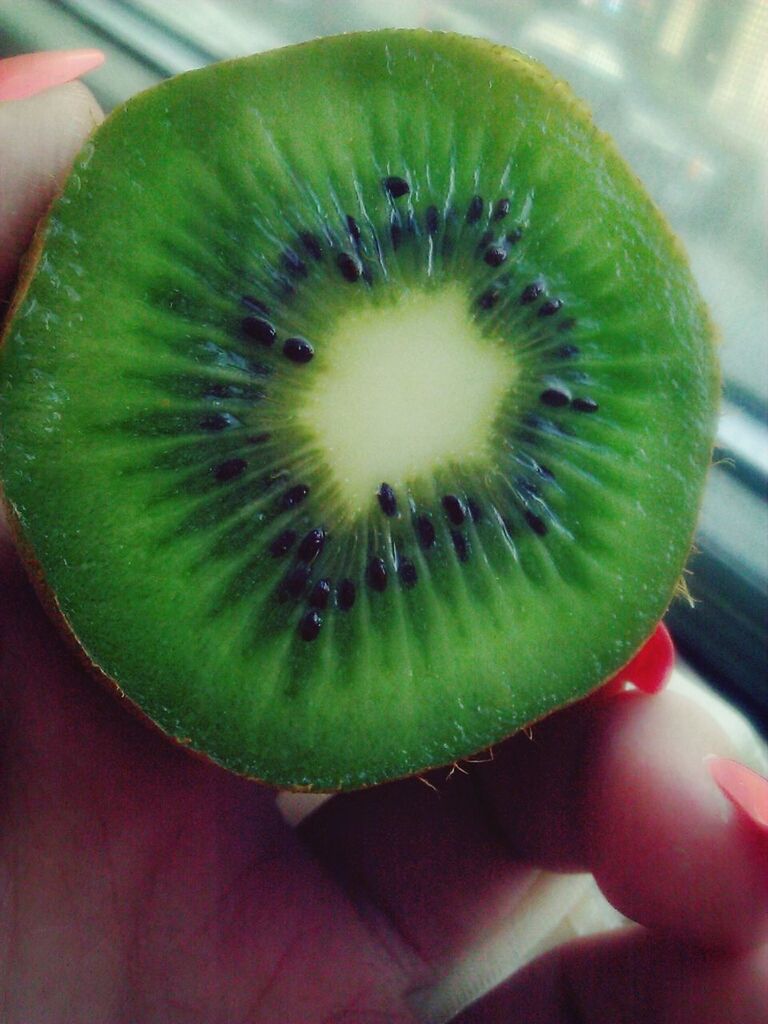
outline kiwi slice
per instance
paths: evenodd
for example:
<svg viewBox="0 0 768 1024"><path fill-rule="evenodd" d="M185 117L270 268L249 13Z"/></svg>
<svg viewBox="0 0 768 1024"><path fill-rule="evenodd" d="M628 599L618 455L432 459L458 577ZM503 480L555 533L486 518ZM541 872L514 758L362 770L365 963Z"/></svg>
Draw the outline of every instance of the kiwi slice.
<svg viewBox="0 0 768 1024"><path fill-rule="evenodd" d="M531 59L479 40L415 31L385 31L330 38L185 74L131 100L111 115L88 143L38 237L0 356L0 469L7 506L51 604L88 661L167 734L231 769L278 785L322 790L363 786L463 758L593 689L631 657L666 610L689 549L711 449L718 386L710 322L679 246L634 177L567 88Z"/></svg>

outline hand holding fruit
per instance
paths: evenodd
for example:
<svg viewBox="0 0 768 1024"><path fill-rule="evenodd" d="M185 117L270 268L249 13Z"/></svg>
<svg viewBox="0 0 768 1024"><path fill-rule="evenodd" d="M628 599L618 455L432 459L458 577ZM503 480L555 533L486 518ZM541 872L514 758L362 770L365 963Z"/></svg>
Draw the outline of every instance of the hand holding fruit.
<svg viewBox="0 0 768 1024"><path fill-rule="evenodd" d="M497 749L495 762L466 766L471 774L436 775L437 794L417 779L334 798L294 832L281 819L270 792L190 757L134 721L88 680L42 614L5 534L0 557L0 674L2 787L0 845L0 939L4 1023L142 1022L292 1024L415 1024L419 1010L479 943L516 915L534 866L592 870L615 905L645 926L569 946L538 961L459 1019L480 1024L520 1017L546 1022L586 1021L763 1024L768 956L764 943L768 894L765 789L717 763L721 781L743 805L726 801L703 759L710 753L729 754L728 742L712 719L671 693L651 697L635 692L574 706ZM98 115L85 89L73 84L33 98L0 105L0 167L3 207L0 241L7 277L80 143Z"/></svg>

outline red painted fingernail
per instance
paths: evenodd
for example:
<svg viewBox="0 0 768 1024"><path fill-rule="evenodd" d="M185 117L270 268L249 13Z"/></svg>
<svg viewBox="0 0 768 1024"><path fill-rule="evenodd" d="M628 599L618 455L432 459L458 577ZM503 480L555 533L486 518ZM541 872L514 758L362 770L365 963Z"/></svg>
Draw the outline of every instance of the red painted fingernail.
<svg viewBox="0 0 768 1024"><path fill-rule="evenodd" d="M12 57L0 61L0 101L24 99L40 93L49 88L69 82L92 70L102 64L105 58L103 53L96 49L80 49L76 50L39 52Z"/></svg>
<svg viewBox="0 0 768 1024"><path fill-rule="evenodd" d="M631 660L597 691L598 696L611 696L624 690L626 685L630 684L644 693L653 694L663 690L674 665L675 653L673 642L664 624L660 622L651 636Z"/></svg>
<svg viewBox="0 0 768 1024"><path fill-rule="evenodd" d="M706 759L707 767L715 782L726 797L762 831L768 836L768 779L736 761L712 755Z"/></svg>

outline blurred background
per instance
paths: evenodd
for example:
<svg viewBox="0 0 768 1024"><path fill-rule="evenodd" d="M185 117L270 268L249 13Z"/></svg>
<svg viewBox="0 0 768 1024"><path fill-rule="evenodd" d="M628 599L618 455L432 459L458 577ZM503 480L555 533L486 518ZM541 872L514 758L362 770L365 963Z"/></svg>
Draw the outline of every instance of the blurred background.
<svg viewBox="0 0 768 1024"><path fill-rule="evenodd" d="M610 133L686 245L695 274L723 335L724 396L715 465L710 477L689 583L695 606L676 600L666 619L688 664L749 714L768 736L768 49L768 2L762 0L386 0L61 0L0 0L0 54L98 45L108 59L87 81L106 110L167 76L220 59L259 51L331 33L389 26L420 26L475 35L516 47L544 62L590 104L598 124Z"/></svg>

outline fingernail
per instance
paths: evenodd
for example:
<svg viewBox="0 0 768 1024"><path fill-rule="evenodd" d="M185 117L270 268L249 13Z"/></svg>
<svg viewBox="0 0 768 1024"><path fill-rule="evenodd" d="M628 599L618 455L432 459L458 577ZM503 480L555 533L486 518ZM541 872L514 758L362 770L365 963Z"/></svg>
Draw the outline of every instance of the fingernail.
<svg viewBox="0 0 768 1024"><path fill-rule="evenodd" d="M711 754L706 760L707 767L717 786L728 799L762 831L768 835L768 779L738 762Z"/></svg>
<svg viewBox="0 0 768 1024"><path fill-rule="evenodd" d="M663 689L674 667L675 653L673 642L664 624L660 622L647 641L628 663L597 691L597 696L606 697L623 692L628 683L646 694L655 694Z"/></svg>
<svg viewBox="0 0 768 1024"><path fill-rule="evenodd" d="M0 61L0 101L16 100L31 97L49 88L69 82L92 70L102 64L105 58L103 53L96 49L80 49L76 50L39 52L12 57Z"/></svg>

